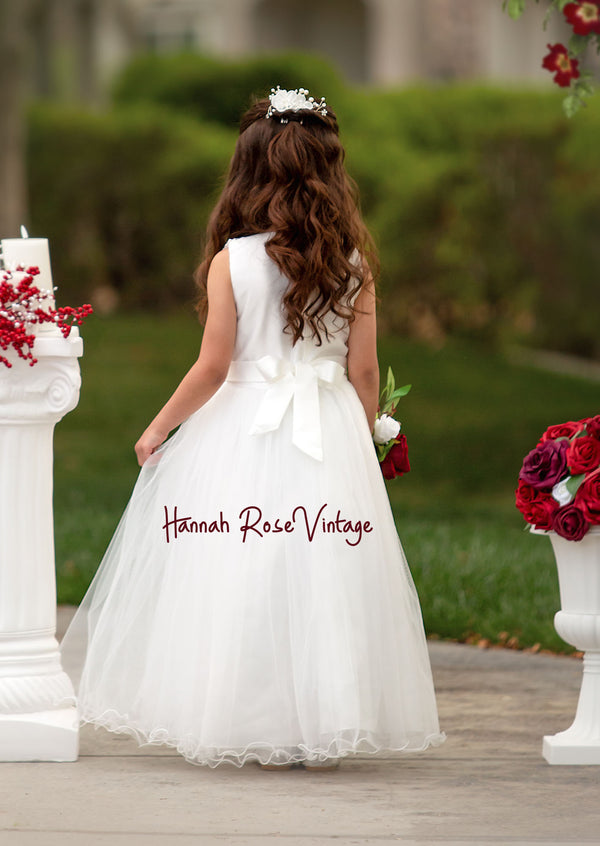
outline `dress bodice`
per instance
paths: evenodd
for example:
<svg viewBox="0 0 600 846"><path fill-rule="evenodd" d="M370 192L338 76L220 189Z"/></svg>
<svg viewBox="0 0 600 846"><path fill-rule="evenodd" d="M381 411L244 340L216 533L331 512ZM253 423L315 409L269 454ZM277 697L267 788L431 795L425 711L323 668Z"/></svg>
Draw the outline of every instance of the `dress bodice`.
<svg viewBox="0 0 600 846"><path fill-rule="evenodd" d="M229 251L231 280L237 313L237 332L233 360L257 360L266 355L291 361L311 361L316 358L345 359L347 355L348 322L330 312L323 318L330 335L329 340L321 333L321 346L311 337L302 338L293 346L291 334L284 332L285 318L282 299L289 282L266 252L265 245L272 233L268 232L229 239L226 245ZM311 335L308 327L305 335Z"/></svg>

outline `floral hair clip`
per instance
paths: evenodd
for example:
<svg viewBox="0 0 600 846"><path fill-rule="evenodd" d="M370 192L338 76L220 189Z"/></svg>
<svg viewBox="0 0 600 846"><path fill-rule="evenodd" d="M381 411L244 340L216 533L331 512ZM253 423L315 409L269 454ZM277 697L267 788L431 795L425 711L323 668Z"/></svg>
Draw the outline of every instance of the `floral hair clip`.
<svg viewBox="0 0 600 846"><path fill-rule="evenodd" d="M272 117L275 112L281 113L287 111L315 111L323 116L327 114L325 98L321 98L320 102L316 102L313 96L307 97L309 93L307 89L303 88L292 90L281 89L279 84L276 89L272 88L269 96L270 104L265 116L267 119ZM289 121L285 118L279 118L283 124Z"/></svg>

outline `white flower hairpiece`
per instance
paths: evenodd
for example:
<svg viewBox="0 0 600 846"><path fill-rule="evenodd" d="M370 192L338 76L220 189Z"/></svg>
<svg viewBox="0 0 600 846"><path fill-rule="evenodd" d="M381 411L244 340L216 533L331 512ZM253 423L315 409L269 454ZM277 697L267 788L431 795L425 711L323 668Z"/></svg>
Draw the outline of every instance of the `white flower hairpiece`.
<svg viewBox="0 0 600 846"><path fill-rule="evenodd" d="M309 93L307 89L303 88L292 90L281 89L279 85L271 90L269 97L270 103L265 118L271 118L275 112L281 113L287 111L315 111L323 116L327 114L325 98L321 98L320 102L316 102L313 96L307 96ZM286 118L280 118L281 122L288 122Z"/></svg>

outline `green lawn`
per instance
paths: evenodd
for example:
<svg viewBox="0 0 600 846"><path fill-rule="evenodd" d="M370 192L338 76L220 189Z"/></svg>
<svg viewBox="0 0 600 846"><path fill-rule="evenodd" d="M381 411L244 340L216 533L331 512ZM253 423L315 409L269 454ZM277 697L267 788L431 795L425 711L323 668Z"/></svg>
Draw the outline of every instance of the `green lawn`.
<svg viewBox="0 0 600 846"><path fill-rule="evenodd" d="M399 383L412 382L413 388L397 413L409 441L412 472L387 484L394 513L419 593L428 634L461 639L476 634L494 641L516 636L524 648L539 643L545 648L570 651L554 632L552 618L559 606L557 582L549 540L524 533L522 519L514 507L513 493L521 460L549 424L600 412L599 384L511 364L501 356L467 344L453 342L438 351L396 338L383 338L379 345L382 376L391 363ZM163 317L145 315L90 318L82 330L85 348L81 364L83 384L79 406L56 426L54 498L58 602L79 603L102 556L130 494L138 472L133 444L198 354L201 332L193 316L188 313Z"/></svg>

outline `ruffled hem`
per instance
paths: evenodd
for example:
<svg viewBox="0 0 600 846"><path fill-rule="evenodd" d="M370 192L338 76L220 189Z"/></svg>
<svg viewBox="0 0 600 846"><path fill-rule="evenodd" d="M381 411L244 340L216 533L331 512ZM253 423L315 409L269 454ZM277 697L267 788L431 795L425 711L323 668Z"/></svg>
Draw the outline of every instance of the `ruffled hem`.
<svg viewBox="0 0 600 846"><path fill-rule="evenodd" d="M219 749L201 746L194 737L176 738L170 735L167 729L155 729L148 731L129 722L114 709L108 709L96 716L79 715L79 725L93 724L96 729L101 727L113 733L121 733L134 737L140 747L148 745L164 745L172 747L190 764L214 768L221 764L229 763L240 769L247 761L256 761L261 764L291 764L307 761L325 762L329 759L346 757L359 754L366 754L383 758L395 758L406 754L423 752L430 747L438 747L446 741L445 732L432 733L424 737L416 734L401 746L386 746L377 742L372 732L357 730L340 732L326 746L312 747L300 743L292 749L279 747L267 741L255 741L242 748Z"/></svg>

